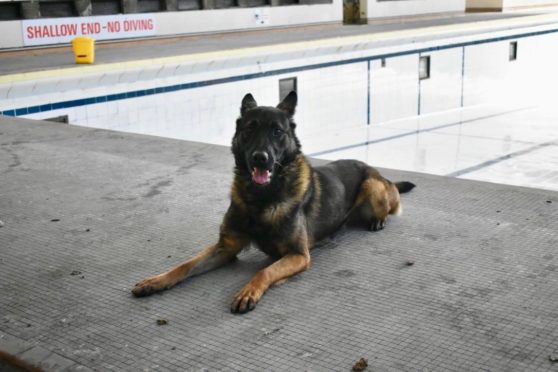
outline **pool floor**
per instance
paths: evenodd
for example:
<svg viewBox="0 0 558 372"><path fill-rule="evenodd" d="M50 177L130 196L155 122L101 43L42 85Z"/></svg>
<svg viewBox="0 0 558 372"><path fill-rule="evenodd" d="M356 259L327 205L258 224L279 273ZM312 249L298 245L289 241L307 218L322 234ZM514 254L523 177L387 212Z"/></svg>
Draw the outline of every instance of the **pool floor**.
<svg viewBox="0 0 558 372"><path fill-rule="evenodd" d="M340 130L325 131L315 135L307 134L303 141L305 151L315 157L330 160L342 158L356 158L376 166L439 175L552 190L558 190L558 110L548 105L516 106L511 107L490 105L450 111L416 118L368 126L351 127Z"/></svg>

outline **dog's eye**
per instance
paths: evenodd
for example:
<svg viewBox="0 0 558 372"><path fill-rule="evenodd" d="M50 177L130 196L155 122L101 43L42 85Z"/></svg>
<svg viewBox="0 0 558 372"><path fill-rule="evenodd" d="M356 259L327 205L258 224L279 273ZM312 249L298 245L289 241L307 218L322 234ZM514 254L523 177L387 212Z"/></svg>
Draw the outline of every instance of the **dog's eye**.
<svg viewBox="0 0 558 372"><path fill-rule="evenodd" d="M284 133L282 129L276 128L274 128L272 134L275 137L279 137Z"/></svg>

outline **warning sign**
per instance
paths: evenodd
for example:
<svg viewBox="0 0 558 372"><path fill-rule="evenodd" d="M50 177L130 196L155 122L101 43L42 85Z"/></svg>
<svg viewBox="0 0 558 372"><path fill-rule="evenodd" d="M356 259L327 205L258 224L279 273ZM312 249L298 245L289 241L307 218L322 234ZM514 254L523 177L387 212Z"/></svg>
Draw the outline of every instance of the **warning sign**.
<svg viewBox="0 0 558 372"><path fill-rule="evenodd" d="M131 14L129 15L122 15L72 18L41 19L25 20L22 21L24 45L28 46L35 45L43 45L69 42L74 38L78 36L87 36L97 40L102 40L126 38L156 35L156 25L154 16L150 14Z"/></svg>

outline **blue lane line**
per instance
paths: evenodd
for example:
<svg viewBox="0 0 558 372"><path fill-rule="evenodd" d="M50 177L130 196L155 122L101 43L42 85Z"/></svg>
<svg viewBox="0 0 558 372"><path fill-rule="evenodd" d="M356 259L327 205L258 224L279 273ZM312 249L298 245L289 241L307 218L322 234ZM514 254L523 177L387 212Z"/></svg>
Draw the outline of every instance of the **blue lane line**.
<svg viewBox="0 0 558 372"><path fill-rule="evenodd" d="M421 133L424 133L455 126L483 120L501 116L529 109L530 108L520 108L499 113L472 119L460 121L458 122L445 124L429 128L419 130L415 130L391 136L385 137L375 140L367 141L325 150L307 155L311 157L315 157L336 152L360 147L378 143L384 142L409 136L414 136Z"/></svg>
<svg viewBox="0 0 558 372"><path fill-rule="evenodd" d="M182 90L192 89L235 82L298 72L364 62L368 62L384 58L391 58L414 54L417 54L489 43L549 34L558 32L558 29L516 34L512 35L458 43L453 43L425 48L420 48L404 51L350 59L338 61L319 63L302 66L280 69L216 79L173 85L168 86L101 96L58 102L49 104L9 109L0 112L1 115L10 116L19 116L31 113L50 111L58 109L75 107L104 102L134 98L140 96L147 96L172 92Z"/></svg>

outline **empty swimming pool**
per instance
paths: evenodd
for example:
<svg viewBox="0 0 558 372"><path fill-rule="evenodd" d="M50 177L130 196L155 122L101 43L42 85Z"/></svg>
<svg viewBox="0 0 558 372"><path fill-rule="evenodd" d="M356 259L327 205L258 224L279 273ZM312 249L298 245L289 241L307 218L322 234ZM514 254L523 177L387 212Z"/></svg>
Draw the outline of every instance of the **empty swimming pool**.
<svg viewBox="0 0 558 372"><path fill-rule="evenodd" d="M357 158L376 166L558 190L557 121L558 113L549 102L552 98L550 87L557 85L558 75L553 67L557 61L558 27L553 23L475 34L438 34L434 37L418 38L405 33L388 38L378 35L333 39L264 48L243 49L232 52L217 52L113 65L94 66L87 70L69 70L34 80L21 79L3 86L6 98L0 105L1 114L34 118L66 117L71 124L226 145L230 143L241 99L249 91L261 105L275 105L291 88L298 91L297 131L307 154L324 159Z"/></svg>

